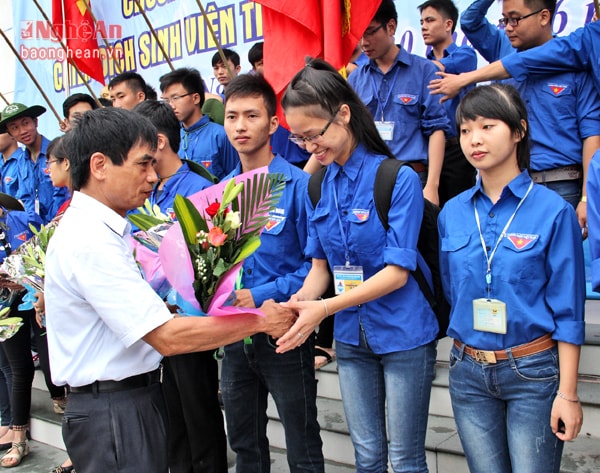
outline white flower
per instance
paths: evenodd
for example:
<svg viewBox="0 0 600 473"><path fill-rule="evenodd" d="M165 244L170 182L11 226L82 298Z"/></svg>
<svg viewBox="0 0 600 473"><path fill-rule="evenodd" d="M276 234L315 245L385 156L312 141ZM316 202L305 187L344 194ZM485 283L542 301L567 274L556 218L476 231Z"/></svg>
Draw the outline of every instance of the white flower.
<svg viewBox="0 0 600 473"><path fill-rule="evenodd" d="M232 212L228 212L225 218L225 222L229 223L230 224L230 228L234 230L240 227L241 226L240 213L239 211L230 211Z"/></svg>

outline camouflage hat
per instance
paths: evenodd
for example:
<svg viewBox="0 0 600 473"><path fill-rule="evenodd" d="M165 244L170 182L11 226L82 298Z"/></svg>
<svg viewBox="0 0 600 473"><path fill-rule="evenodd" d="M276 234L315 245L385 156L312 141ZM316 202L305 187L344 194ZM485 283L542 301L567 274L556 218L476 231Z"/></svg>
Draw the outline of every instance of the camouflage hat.
<svg viewBox="0 0 600 473"><path fill-rule="evenodd" d="M18 118L27 117L35 118L46 112L46 108L36 105L29 107L20 103L12 103L4 108L1 113L0 120L0 133L6 133L7 131L6 125L8 121Z"/></svg>

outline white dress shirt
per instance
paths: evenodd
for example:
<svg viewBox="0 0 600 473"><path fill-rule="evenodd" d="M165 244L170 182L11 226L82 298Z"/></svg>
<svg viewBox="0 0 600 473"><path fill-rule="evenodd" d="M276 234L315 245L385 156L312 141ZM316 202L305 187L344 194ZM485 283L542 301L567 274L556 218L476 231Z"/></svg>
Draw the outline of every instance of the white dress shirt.
<svg viewBox="0 0 600 473"><path fill-rule="evenodd" d="M129 232L129 223L115 212L95 199L80 192L75 192L72 201L50 242L46 258L45 298L49 353L53 382L58 385L84 386L98 380L119 380L156 369L162 357L154 348L142 340L145 335L173 318L164 303L141 276L126 239Z"/></svg>

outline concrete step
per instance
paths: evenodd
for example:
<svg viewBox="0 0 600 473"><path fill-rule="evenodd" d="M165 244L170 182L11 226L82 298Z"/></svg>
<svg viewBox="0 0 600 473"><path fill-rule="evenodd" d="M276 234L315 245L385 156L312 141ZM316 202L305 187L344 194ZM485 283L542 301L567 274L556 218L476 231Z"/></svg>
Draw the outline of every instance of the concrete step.
<svg viewBox="0 0 600 473"><path fill-rule="evenodd" d="M29 442L30 452L28 456L24 458L19 466L10 468L11 473L47 473L56 466L61 465L66 458L66 453L65 451L38 441L34 440ZM0 452L3 456L5 452Z"/></svg>

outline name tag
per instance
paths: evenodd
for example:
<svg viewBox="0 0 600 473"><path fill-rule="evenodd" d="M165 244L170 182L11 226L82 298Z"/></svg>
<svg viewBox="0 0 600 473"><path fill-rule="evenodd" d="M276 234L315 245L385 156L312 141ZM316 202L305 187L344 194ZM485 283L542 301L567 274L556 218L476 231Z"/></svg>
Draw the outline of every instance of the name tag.
<svg viewBox="0 0 600 473"><path fill-rule="evenodd" d="M507 334L506 304L499 300L482 298L473 300L473 317L474 329L478 331L488 332L502 334Z"/></svg>
<svg viewBox="0 0 600 473"><path fill-rule="evenodd" d="M381 137L385 141L391 141L393 138L394 127L395 123L388 121L376 121L375 124L378 131Z"/></svg>
<svg viewBox="0 0 600 473"><path fill-rule="evenodd" d="M338 295L348 291L363 283L363 270L362 266L334 266L334 278L335 294Z"/></svg>

